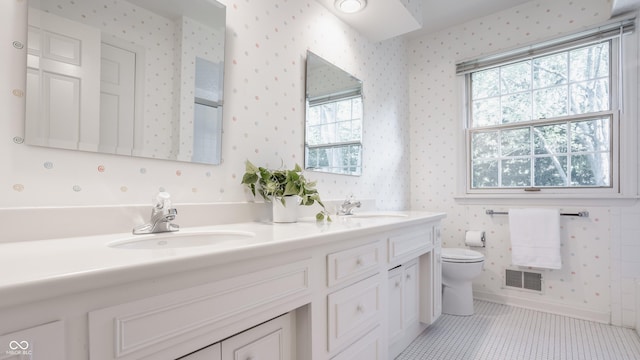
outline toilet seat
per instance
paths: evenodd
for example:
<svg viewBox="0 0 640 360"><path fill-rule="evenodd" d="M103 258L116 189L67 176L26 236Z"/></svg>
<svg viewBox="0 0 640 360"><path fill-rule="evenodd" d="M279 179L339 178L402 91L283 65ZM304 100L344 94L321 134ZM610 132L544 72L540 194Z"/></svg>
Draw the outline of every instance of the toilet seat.
<svg viewBox="0 0 640 360"><path fill-rule="evenodd" d="M442 261L452 263L475 263L484 261L484 255L476 251L471 250L463 248L442 248L441 257L442 257Z"/></svg>

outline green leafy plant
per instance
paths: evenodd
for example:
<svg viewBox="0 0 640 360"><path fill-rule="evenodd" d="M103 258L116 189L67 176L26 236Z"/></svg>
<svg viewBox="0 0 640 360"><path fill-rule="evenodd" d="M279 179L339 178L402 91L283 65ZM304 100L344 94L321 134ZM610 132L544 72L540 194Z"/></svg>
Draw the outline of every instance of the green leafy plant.
<svg viewBox="0 0 640 360"><path fill-rule="evenodd" d="M243 175L242 184L246 185L255 197L257 191L267 202L278 201L285 205L285 196L294 196L296 195L300 197L300 205L309 206L317 202L321 206L323 210L316 214L316 220L321 221L325 219L331 221L329 214L326 210L324 205L317 190L315 181L309 181L303 176L301 167L296 163L292 170L282 169L273 170L261 167L257 167L247 160L245 164L245 174Z"/></svg>

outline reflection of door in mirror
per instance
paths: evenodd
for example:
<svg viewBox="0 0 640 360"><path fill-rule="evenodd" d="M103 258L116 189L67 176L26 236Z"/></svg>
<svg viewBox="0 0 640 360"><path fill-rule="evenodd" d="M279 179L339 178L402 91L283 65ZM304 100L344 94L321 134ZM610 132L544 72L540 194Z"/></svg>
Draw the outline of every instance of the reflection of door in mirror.
<svg viewBox="0 0 640 360"><path fill-rule="evenodd" d="M96 151L99 122L99 107L100 32L90 27L34 9L29 14L27 89L27 118L26 137L31 144L92 151ZM80 119L94 119L85 123L80 124Z"/></svg>
<svg viewBox="0 0 640 360"><path fill-rule="evenodd" d="M105 153L132 155L135 113L135 103L136 53L110 44L102 43L101 54L100 116L99 151Z"/></svg>
<svg viewBox="0 0 640 360"><path fill-rule="evenodd" d="M307 57L306 92L305 162L305 168L310 170L351 175L360 175L362 170L362 126L363 119L362 82L329 62L308 51Z"/></svg>
<svg viewBox="0 0 640 360"><path fill-rule="evenodd" d="M226 8L214 0L87 0L79 1L53 0L29 0L25 140L26 144L59 148L213 164L219 164L222 126L225 24ZM216 94L204 104L199 99L203 91ZM196 71L196 62L210 64L198 67L205 69ZM197 83L207 78L207 86Z"/></svg>

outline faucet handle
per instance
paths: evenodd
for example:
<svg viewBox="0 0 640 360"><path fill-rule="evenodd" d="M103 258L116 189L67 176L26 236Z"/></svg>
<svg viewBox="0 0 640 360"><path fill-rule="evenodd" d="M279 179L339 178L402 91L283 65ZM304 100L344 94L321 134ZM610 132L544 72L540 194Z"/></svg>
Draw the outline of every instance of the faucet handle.
<svg viewBox="0 0 640 360"><path fill-rule="evenodd" d="M170 208L171 206L171 195L167 192L159 192L156 196L154 207L159 210L162 209Z"/></svg>

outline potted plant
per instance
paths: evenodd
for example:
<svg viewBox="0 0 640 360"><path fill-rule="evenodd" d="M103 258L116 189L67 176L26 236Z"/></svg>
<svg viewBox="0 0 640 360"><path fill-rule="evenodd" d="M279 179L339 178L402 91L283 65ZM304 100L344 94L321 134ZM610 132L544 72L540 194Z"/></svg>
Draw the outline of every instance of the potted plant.
<svg viewBox="0 0 640 360"><path fill-rule="evenodd" d="M324 220L331 221L330 217L324 206L316 189L316 182L307 180L302 173L302 169L297 163L292 170L282 169L273 170L261 167L257 167L247 160L245 164L245 174L243 175L242 184L246 185L255 197L256 191L268 202L274 203L274 211L280 205L286 207L287 202L291 203L290 199L299 198L299 205L310 206L317 202L321 206L323 210L316 214L316 220L320 221Z"/></svg>

